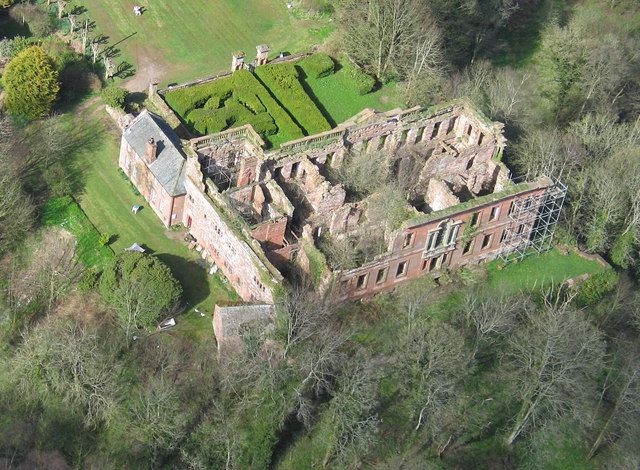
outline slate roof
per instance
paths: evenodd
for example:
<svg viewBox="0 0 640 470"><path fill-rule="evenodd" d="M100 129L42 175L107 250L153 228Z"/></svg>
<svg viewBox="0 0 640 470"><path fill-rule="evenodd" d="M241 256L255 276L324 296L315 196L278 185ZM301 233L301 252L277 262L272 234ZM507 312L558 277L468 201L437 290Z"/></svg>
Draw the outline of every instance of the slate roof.
<svg viewBox="0 0 640 470"><path fill-rule="evenodd" d="M221 332L222 340L239 336L240 328L243 324L254 321L263 321L270 322L273 318L275 312L273 305L244 305L227 307L223 307L216 305L214 315L220 317Z"/></svg>
<svg viewBox="0 0 640 470"><path fill-rule="evenodd" d="M143 161L147 143L152 137L157 145L157 159L148 166L151 172L169 195L174 196L185 194L186 190L184 185L186 162L185 157L180 150L181 146L180 139L163 119L145 109L138 115L124 131L123 135L126 141Z"/></svg>

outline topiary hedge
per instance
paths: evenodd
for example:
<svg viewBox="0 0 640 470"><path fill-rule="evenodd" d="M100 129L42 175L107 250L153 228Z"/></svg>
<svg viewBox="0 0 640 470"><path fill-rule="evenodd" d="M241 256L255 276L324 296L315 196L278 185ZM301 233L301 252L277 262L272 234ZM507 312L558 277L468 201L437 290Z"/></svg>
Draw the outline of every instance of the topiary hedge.
<svg viewBox="0 0 640 470"><path fill-rule="evenodd" d="M310 98L304 89L299 79L299 74L294 63L280 63L261 66L255 69L256 74L264 84L271 92L289 112L308 135L326 131L331 129L331 127L320 111Z"/></svg>
<svg viewBox="0 0 640 470"><path fill-rule="evenodd" d="M250 123L256 132L265 137L278 134L278 141L294 140L303 136L303 132L285 111L254 76L246 70L239 70L231 76L208 83L169 91L165 93L164 97L169 106L195 131L202 134L213 133Z"/></svg>
<svg viewBox="0 0 640 470"><path fill-rule="evenodd" d="M328 54L322 53L316 53L300 61L298 64L303 70L308 77L315 78L321 78L333 74L335 70L335 64L332 58Z"/></svg>
<svg viewBox="0 0 640 470"><path fill-rule="evenodd" d="M377 82L374 77L366 73L361 69L351 64L345 64L344 66L346 74L350 78L354 85L357 91L360 95L364 95L370 93L374 88Z"/></svg>

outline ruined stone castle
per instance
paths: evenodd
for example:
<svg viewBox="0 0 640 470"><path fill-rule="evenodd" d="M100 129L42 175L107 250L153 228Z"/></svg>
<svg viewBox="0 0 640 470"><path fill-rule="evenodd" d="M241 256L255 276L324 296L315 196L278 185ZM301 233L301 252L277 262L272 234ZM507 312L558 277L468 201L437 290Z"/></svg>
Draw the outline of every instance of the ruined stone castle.
<svg viewBox="0 0 640 470"><path fill-rule="evenodd" d="M119 164L166 226L184 224L203 258L217 266L244 301L272 303L275 287L293 272L305 272L320 288L331 286L338 299L358 299L387 290L422 275L436 276L446 268L482 262L512 253L535 242L533 233L542 218L545 199L554 191L554 184L547 176L517 184L509 179L509 171L501 161L505 140L500 123L492 122L464 99L440 106L380 112L368 108L328 132L308 136L269 150L260 136L248 125L188 140L180 140L166 119L146 110L124 122ZM382 154L393 175L413 181L406 192L404 221L391 228L372 217L374 198L354 199L332 175L352 158L363 153ZM331 269L321 249L320 239L338 240L365 235L376 235L383 248L348 269ZM162 106L162 96L152 87L152 98Z"/></svg>

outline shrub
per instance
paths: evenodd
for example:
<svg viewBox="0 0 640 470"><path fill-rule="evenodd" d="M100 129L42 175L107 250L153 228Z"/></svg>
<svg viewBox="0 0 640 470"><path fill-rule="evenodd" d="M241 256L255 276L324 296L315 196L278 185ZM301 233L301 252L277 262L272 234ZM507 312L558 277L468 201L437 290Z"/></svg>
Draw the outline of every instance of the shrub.
<svg viewBox="0 0 640 470"><path fill-rule="evenodd" d="M98 285L99 273L91 269L86 269L80 277L76 286L79 291L83 293L86 293L95 289Z"/></svg>
<svg viewBox="0 0 640 470"><path fill-rule="evenodd" d="M367 94L373 90L376 84L376 79L370 75L367 74L359 68L351 65L346 65L347 70L347 74L354 84L359 94L363 95Z"/></svg>
<svg viewBox="0 0 640 470"><path fill-rule="evenodd" d="M99 238L98 243L102 246L104 246L108 245L112 237L112 235L110 234L101 234Z"/></svg>
<svg viewBox="0 0 640 470"><path fill-rule="evenodd" d="M122 88L114 86L109 86L103 89L101 95L104 102L109 106L119 109L124 109L126 99L128 95L128 91Z"/></svg>
<svg viewBox="0 0 640 470"><path fill-rule="evenodd" d="M326 131L332 128L305 91L300 82L298 72L294 64L290 63L275 64L267 65L256 68L256 74L296 120L307 134L313 134Z"/></svg>
<svg viewBox="0 0 640 470"><path fill-rule="evenodd" d="M12 45L13 41L10 39L4 39L0 40L0 58L9 58L13 56L12 52L13 48Z"/></svg>
<svg viewBox="0 0 640 470"><path fill-rule="evenodd" d="M22 23L23 21L27 23L29 27L29 30L33 36L43 38L49 35L54 29L54 25L51 17L46 13L37 8L35 5L25 4L18 4L10 10L10 16L16 21Z"/></svg>
<svg viewBox="0 0 640 470"><path fill-rule="evenodd" d="M594 304L601 300L606 294L614 289L618 281L618 274L612 269L607 269L593 275L590 277L578 287L574 302L581 307Z"/></svg>
<svg viewBox="0 0 640 470"><path fill-rule="evenodd" d="M21 52L8 63L3 80L6 93L6 107L11 114L28 119L36 119L44 116L50 112L55 101L59 90L58 74L50 57L38 46L32 46Z"/></svg>
<svg viewBox="0 0 640 470"><path fill-rule="evenodd" d="M319 78L334 74L335 65L334 61L328 54L322 53L316 53L300 61L299 66L303 69L307 76L314 78Z"/></svg>

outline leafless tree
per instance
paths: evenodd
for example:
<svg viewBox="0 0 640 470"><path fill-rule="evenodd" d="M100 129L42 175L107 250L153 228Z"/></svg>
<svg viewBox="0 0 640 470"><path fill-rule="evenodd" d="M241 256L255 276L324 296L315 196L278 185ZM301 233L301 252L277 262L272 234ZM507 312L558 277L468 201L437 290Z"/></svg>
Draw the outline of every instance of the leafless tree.
<svg viewBox="0 0 640 470"><path fill-rule="evenodd" d="M625 434L632 435L637 439L640 434L640 350L636 344L620 338L617 350L614 356L620 363L611 365L611 369L602 387L600 405L602 405L606 394L613 405L603 413L601 424L597 427L597 434L588 454L589 459L593 458L606 442L613 442L623 438Z"/></svg>
<svg viewBox="0 0 640 470"><path fill-rule="evenodd" d="M431 67L437 67L441 59L441 52L438 45L439 37L433 21L430 21L429 11L424 3L414 0L370 0L366 1L344 0L338 3L338 17L343 27L345 40L349 54L359 63L365 65L379 77L384 77L391 72L424 73Z"/></svg>
<svg viewBox="0 0 640 470"><path fill-rule="evenodd" d="M519 403L520 408L506 441L510 445L526 430L543 425L547 421L571 413L577 419L584 419L587 407L594 391L595 377L603 368L604 343L601 335L583 314L571 308L569 300L561 302L548 297L541 311L526 311L524 326L511 336L508 348L503 357L503 367L512 372L510 378L512 392Z"/></svg>
<svg viewBox="0 0 640 470"><path fill-rule="evenodd" d="M311 286L293 286L276 303L280 324L280 328L284 333L284 341L283 356L287 357L290 351L299 344L305 342L317 334L318 330L329 321L333 307L323 298L313 291Z"/></svg>
<svg viewBox="0 0 640 470"><path fill-rule="evenodd" d="M90 45L92 53L92 63L96 64L99 54L99 42L94 38L91 43Z"/></svg>
<svg viewBox="0 0 640 470"><path fill-rule="evenodd" d="M68 3L64 0L57 0L58 14L58 19L61 19L64 13L65 8L67 4Z"/></svg>
<svg viewBox="0 0 640 470"><path fill-rule="evenodd" d="M473 364L462 335L448 324L428 325L423 322L422 327L416 329L402 340L403 344L399 346L397 354L398 366L403 368L408 381L404 386L415 409L415 430L420 429L428 420L431 433L437 434L438 417L454 404L459 385L472 370Z"/></svg>
<svg viewBox="0 0 640 470"><path fill-rule="evenodd" d="M91 427L95 427L108 418L116 402L119 388L113 369L118 350L117 341L108 340L95 325L80 325L74 319L54 317L48 321L39 325L23 334L24 341L12 360L13 376L19 391L27 398L32 398L34 394L50 393L61 397L72 406L79 406L83 409L85 423ZM38 398L46 399L46 395Z"/></svg>
<svg viewBox="0 0 640 470"><path fill-rule="evenodd" d="M77 17L75 14L71 14L71 13L67 15L70 25L70 34L72 35L74 34L77 23Z"/></svg>
<svg viewBox="0 0 640 470"><path fill-rule="evenodd" d="M490 346L497 338L506 334L512 330L517 323L517 315L526 308L531 308L523 298L508 296L484 296L477 292L472 292L465 296L462 308L465 321L474 333L474 344L472 357L476 356L480 348Z"/></svg>
<svg viewBox="0 0 640 470"><path fill-rule="evenodd" d="M80 34L81 34L82 48L82 54L84 55L86 52L87 45L88 39L88 24L89 26L88 20L85 20L84 23L83 27Z"/></svg>
<svg viewBox="0 0 640 470"><path fill-rule="evenodd" d="M362 357L355 361L350 361L341 374L337 387L334 391L328 413L332 426L333 432L328 435L325 444L327 448L323 462L325 469L333 459L339 461L341 466L353 467L359 457L366 453L375 442L376 433L380 420L377 415L378 400L377 395L377 388L379 376L379 368L370 362L366 363Z"/></svg>

